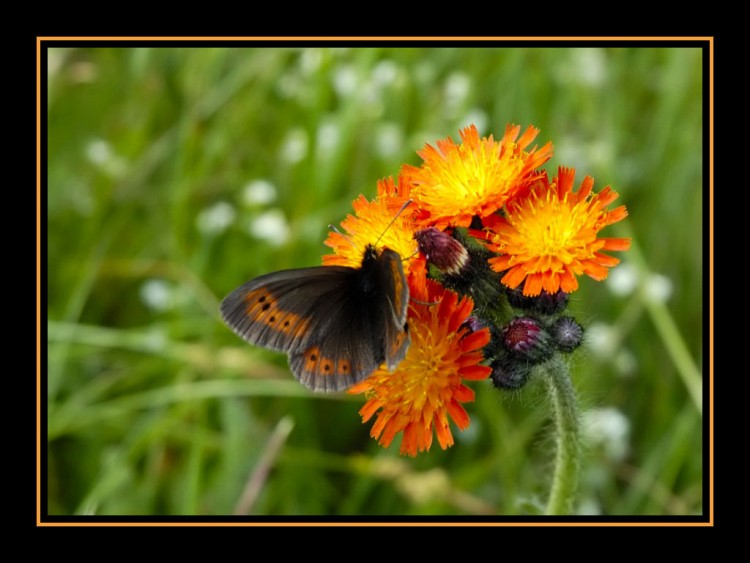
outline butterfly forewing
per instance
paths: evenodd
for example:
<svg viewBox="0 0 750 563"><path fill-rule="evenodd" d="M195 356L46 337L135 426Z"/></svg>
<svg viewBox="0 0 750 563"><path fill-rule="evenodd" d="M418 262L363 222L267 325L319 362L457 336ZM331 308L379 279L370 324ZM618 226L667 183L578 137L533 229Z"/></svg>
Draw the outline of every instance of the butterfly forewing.
<svg viewBox="0 0 750 563"><path fill-rule="evenodd" d="M356 273L356 269L339 266L284 270L260 276L236 289L223 300L220 306L220 312L227 325L248 342L268 349L286 352L297 350L304 346L308 340L314 338L328 318L321 309L335 307L339 296L348 279Z"/></svg>

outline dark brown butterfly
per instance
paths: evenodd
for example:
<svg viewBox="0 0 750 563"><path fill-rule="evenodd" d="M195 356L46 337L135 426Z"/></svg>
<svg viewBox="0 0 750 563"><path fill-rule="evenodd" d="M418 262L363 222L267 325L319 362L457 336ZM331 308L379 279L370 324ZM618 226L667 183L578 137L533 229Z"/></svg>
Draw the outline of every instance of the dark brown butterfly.
<svg viewBox="0 0 750 563"><path fill-rule="evenodd" d="M406 321L409 292L399 253L386 248L379 252L373 245L367 245L359 268L340 266L324 266L278 271L258 277L234 290L221 302L220 309L223 320L237 334L252 344L287 354L291 371L302 384L315 391L342 391L367 377L384 362L389 370L393 370L404 357L410 343Z"/></svg>

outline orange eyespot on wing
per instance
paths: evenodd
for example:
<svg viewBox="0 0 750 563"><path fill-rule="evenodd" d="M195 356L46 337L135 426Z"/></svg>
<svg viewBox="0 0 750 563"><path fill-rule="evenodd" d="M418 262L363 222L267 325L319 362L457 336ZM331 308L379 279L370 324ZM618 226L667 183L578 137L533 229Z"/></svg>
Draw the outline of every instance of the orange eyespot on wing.
<svg viewBox="0 0 750 563"><path fill-rule="evenodd" d="M304 371L326 376L334 374L335 361L329 358L323 358L319 346L314 346L303 352L304 362L303 367Z"/></svg>
<svg viewBox="0 0 750 563"><path fill-rule="evenodd" d="M349 360L344 358L345 359L339 359L336 364L336 373L341 375L348 376L352 374L351 368L351 364Z"/></svg>
<svg viewBox="0 0 750 563"><path fill-rule="evenodd" d="M360 370L361 364L352 365L352 361L347 357L335 357L328 355L317 345L313 345L301 353L290 355L290 366L296 378L306 386L316 391L340 391L351 387L357 380L357 375Z"/></svg>
<svg viewBox="0 0 750 563"><path fill-rule="evenodd" d="M304 372L323 377L337 377L341 376L346 377L350 376L352 372L350 360L344 358L336 359L324 356L318 346L313 346L305 351L303 355L304 361L302 368Z"/></svg>
<svg viewBox="0 0 750 563"><path fill-rule="evenodd" d="M263 286L246 293L242 300L246 303L245 313L252 321L264 325L269 329L280 333L289 338L299 338L305 334L310 324L310 318L304 318L293 312L280 307L278 299Z"/></svg>

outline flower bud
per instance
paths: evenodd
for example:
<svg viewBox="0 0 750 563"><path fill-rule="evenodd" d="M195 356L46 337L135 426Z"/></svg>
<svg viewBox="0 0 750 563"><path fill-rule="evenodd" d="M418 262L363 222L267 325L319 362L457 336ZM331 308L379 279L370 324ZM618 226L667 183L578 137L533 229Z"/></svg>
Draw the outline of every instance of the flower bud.
<svg viewBox="0 0 750 563"><path fill-rule="evenodd" d="M527 317L518 317L513 319L501 329L502 339L504 347L513 357L522 358L533 365L549 358L554 350L549 334L546 330L537 320Z"/></svg>
<svg viewBox="0 0 750 563"><path fill-rule="evenodd" d="M467 318L462 324L461 326L466 328L468 330L467 334L475 332L484 328L488 327L487 323L478 317L472 315Z"/></svg>
<svg viewBox="0 0 750 563"><path fill-rule="evenodd" d="M581 344L583 336L583 328L571 316L565 316L556 320L550 328L551 338L559 350L563 352L572 352Z"/></svg>
<svg viewBox="0 0 750 563"><path fill-rule="evenodd" d="M448 274L459 274L464 268L469 260L469 255L465 247L458 241L445 232L433 227L429 227L416 232L414 236L420 251L424 254L428 261L436 267L442 272Z"/></svg>
<svg viewBox="0 0 750 563"><path fill-rule="evenodd" d="M508 300L511 306L544 315L551 315L563 310L567 305L569 294L560 290L551 294L543 290L538 296L530 297L523 295L521 287L508 291Z"/></svg>
<svg viewBox="0 0 750 563"><path fill-rule="evenodd" d="M526 384L531 373L531 365L525 362L521 362L506 356L495 360L490 364L493 370L490 377L495 387L502 389L518 389L522 387Z"/></svg>

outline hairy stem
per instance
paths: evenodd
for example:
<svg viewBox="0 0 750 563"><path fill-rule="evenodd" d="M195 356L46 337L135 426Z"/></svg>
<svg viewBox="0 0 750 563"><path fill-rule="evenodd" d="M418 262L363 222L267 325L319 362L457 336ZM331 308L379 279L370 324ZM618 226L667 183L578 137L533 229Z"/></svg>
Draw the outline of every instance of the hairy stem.
<svg viewBox="0 0 750 563"><path fill-rule="evenodd" d="M575 390L571 381L568 367L560 357L556 357L546 364L545 380L554 411L556 449L552 484L545 514L550 515L566 515L572 513L578 481L580 465L580 419Z"/></svg>

